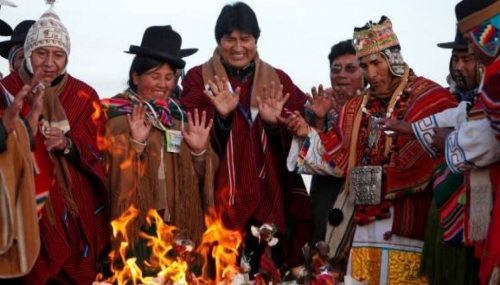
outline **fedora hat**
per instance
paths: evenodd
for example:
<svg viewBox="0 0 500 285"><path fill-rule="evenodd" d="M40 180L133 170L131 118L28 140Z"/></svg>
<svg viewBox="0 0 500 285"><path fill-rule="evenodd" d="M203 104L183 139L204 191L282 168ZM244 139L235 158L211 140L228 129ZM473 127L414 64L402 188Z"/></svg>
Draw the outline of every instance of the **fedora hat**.
<svg viewBox="0 0 500 285"><path fill-rule="evenodd" d="M180 35L172 29L170 25L166 26L155 26L149 27L145 30L142 41L140 46L132 45L130 46L129 51L124 51L127 53L134 54L151 58L171 64L173 68L180 69L185 68L185 61L181 58L196 53L197 49L181 49L182 39Z"/></svg>
<svg viewBox="0 0 500 285"><path fill-rule="evenodd" d="M439 43L437 45L438 47L446 49L461 50L468 50L468 43L464 37L462 35L458 29L456 31L455 38L453 42L449 42Z"/></svg>
<svg viewBox="0 0 500 285"><path fill-rule="evenodd" d="M30 28L35 22L34 20L25 20L21 22L14 28L14 29L10 40L0 42L0 55L4 58L8 59L9 52L12 47L19 44L19 45L23 45L26 39L27 34Z"/></svg>

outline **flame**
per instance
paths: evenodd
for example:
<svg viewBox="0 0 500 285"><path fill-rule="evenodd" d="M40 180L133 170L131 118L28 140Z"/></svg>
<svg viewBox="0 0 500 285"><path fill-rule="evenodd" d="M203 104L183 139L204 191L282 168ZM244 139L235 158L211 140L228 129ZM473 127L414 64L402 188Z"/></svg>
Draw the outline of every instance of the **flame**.
<svg viewBox="0 0 500 285"><path fill-rule="evenodd" d="M105 280L99 275L95 284L116 284L120 285L131 284L157 285L164 284L186 285L205 284L226 284L241 271L237 265L238 251L242 241L242 236L240 232L231 230L225 228L219 215L213 209L205 217L205 222L207 229L203 235L200 246L192 254L177 237L178 227L167 225L155 210L151 209L147 212L145 224L156 228L156 232L152 235L140 233L140 237L147 241L147 246L151 248L151 255L149 259L143 266L159 273L155 277L145 277L135 257L126 257L129 250L129 238L127 234L127 228L131 221L137 218L140 210L131 205L121 216L111 222L114 237L123 240L118 248L109 254L113 276ZM194 258L189 255L200 254L204 261L202 276L196 278L190 271L190 264ZM208 264L215 261L215 280L210 279Z"/></svg>
<svg viewBox="0 0 500 285"><path fill-rule="evenodd" d="M201 244L198 250L204 258L203 272L203 276L208 276L209 255L215 260L215 283L217 284L223 280L232 276L225 276L231 272L235 273L236 263L237 265L238 250L242 242L242 236L240 232L226 229L223 224L222 220L218 214L214 210L210 210L209 214L205 216L205 224L208 228L203 235Z"/></svg>
<svg viewBox="0 0 500 285"><path fill-rule="evenodd" d="M91 114L91 118L93 121L97 121L101 118L101 114L102 110L100 104L98 101L92 101L92 104L94 108L94 111L92 115Z"/></svg>

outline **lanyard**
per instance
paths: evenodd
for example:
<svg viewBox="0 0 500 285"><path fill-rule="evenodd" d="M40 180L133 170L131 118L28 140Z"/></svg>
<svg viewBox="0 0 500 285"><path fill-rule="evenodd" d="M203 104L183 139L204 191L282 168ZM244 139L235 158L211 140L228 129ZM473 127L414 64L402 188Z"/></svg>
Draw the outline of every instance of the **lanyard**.
<svg viewBox="0 0 500 285"><path fill-rule="evenodd" d="M251 103L249 102L249 107L247 111L244 106L240 103L242 102L238 102L237 108L242 114L245 118L250 127L251 125L252 127L253 122L251 110ZM234 96L234 91L230 82L228 81L227 80L229 90L232 95ZM251 88L250 90L248 98L250 102L253 91Z"/></svg>

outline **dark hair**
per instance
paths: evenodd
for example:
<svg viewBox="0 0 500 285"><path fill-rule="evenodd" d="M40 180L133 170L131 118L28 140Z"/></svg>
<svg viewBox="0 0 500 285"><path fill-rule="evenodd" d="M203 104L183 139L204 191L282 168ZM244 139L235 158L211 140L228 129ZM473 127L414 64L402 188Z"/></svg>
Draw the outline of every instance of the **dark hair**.
<svg viewBox="0 0 500 285"><path fill-rule="evenodd" d="M328 56L329 62L330 65L337 57L345 55L356 55L356 51L354 48L352 40L344 40L332 46L330 52Z"/></svg>
<svg viewBox="0 0 500 285"><path fill-rule="evenodd" d="M229 35L236 30L245 33L251 34L257 41L260 35L260 29L258 23L257 18L254 12L251 7L246 4L242 2L236 2L236 3L225 5L222 9L217 20L215 28L215 37L218 44L221 38Z"/></svg>
<svg viewBox="0 0 500 285"><path fill-rule="evenodd" d="M136 55L133 60L130 68L129 75L128 85L130 89L131 89L135 92L137 92L137 86L134 84L132 74L136 73L139 75L141 75L153 68L163 66L161 65L168 64L175 72L175 68L173 68L170 64L163 61L160 61L156 59L139 55Z"/></svg>

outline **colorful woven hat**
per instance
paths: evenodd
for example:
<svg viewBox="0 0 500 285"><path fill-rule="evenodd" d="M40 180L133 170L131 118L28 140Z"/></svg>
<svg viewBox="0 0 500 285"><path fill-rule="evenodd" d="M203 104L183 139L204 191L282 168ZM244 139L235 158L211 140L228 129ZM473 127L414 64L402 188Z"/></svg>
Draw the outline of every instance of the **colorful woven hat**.
<svg viewBox="0 0 500 285"><path fill-rule="evenodd" d="M500 0L463 0L457 4L455 8L455 12L457 19L458 23L458 27L461 33L465 33L478 26L487 20L493 18L499 14L500 14Z"/></svg>
<svg viewBox="0 0 500 285"><path fill-rule="evenodd" d="M392 74L399 77L403 76L406 65L400 51L400 45L397 37L392 28L392 22L386 16L382 16L378 23L369 22L363 27L354 29L353 43L358 59L373 54L380 53L387 61Z"/></svg>
<svg viewBox="0 0 500 285"><path fill-rule="evenodd" d="M378 23L369 22L364 26L360 28L354 28L353 43L359 58L375 53L381 52L386 49L393 47L399 47L399 42L397 37L392 28L392 22L386 16L382 16Z"/></svg>

